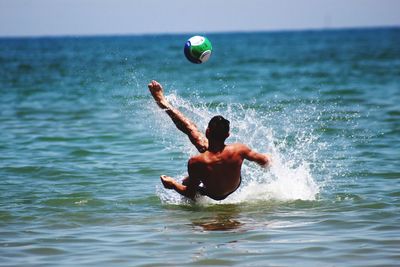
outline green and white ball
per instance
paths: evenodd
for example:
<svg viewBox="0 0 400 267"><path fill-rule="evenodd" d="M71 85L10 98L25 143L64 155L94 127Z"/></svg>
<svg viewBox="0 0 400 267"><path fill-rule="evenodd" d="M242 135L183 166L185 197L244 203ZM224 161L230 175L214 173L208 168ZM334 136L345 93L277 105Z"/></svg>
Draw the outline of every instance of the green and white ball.
<svg viewBox="0 0 400 267"><path fill-rule="evenodd" d="M206 62L210 58L212 51L212 47L211 43L206 37L200 36L192 36L186 43L184 49L184 53L187 59L191 62L196 64L200 64Z"/></svg>

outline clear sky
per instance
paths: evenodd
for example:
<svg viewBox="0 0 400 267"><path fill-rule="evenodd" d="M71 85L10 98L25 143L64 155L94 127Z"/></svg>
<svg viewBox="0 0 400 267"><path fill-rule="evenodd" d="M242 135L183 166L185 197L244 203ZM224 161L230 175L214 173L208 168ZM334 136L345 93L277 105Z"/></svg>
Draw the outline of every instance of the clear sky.
<svg viewBox="0 0 400 267"><path fill-rule="evenodd" d="M225 31L244 31L306 29L357 27L392 26L400 26L400 0L204 0L196 1L174 0L0 0L0 36L33 36L56 35L131 34L156 33L185 33L189 32L202 33Z"/></svg>

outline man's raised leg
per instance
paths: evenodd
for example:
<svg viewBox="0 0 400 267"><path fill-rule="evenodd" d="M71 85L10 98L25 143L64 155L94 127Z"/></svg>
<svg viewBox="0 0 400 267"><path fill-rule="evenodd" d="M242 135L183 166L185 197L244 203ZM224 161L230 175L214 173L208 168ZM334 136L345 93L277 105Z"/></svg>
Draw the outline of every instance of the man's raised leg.
<svg viewBox="0 0 400 267"><path fill-rule="evenodd" d="M163 89L160 83L154 80L147 85L150 91L158 106L166 112L172 120L178 129L180 130L188 136L193 145L197 148L199 152L205 152L208 148L208 141L203 134L199 131L194 123L187 118L177 109L172 106L165 98L163 93Z"/></svg>

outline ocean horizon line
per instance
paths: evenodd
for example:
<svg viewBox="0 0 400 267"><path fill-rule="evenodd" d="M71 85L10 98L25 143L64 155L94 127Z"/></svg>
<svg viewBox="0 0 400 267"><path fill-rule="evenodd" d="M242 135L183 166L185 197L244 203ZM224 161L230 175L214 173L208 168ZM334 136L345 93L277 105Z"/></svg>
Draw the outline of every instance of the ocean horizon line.
<svg viewBox="0 0 400 267"><path fill-rule="evenodd" d="M400 25L385 25L383 26L372 26L338 27L305 28L303 29L284 29L252 30L237 30L215 31L190 31L174 32L134 33L106 33L70 34L58 34L28 35L12 35L0 36L0 40L9 39L42 39L75 38L102 38L125 37L141 37L164 36L199 35L209 35L232 34L246 34L269 33L287 33L310 32L326 32L349 31L387 30L391 30L400 29Z"/></svg>

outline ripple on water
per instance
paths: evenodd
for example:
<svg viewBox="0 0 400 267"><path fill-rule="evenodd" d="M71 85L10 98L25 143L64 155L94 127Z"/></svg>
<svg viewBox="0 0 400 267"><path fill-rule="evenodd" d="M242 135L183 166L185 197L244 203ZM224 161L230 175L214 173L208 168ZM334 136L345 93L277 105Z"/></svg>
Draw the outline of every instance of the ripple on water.
<svg viewBox="0 0 400 267"><path fill-rule="evenodd" d="M231 50L216 52L206 68L187 64L177 49L187 37L177 35L121 37L0 39L0 63L7 71L0 74L0 134L0 215L1 265L26 266L95 266L208 266L212 265L263 266L397 266L400 261L398 165L399 159L399 32L398 28L358 30L233 34L212 34L213 44L230 46ZM159 174L166 173L178 177L186 175L186 159L197 152L162 111L157 108L148 94L146 83L155 77L164 83L168 98L204 131L211 116L221 114L230 119L232 128L229 142L243 142L260 151L274 154L276 168L264 171L248 163L243 167L243 187L225 201L215 202L203 199L194 204L160 188ZM153 43L168 43L161 59Z"/></svg>

